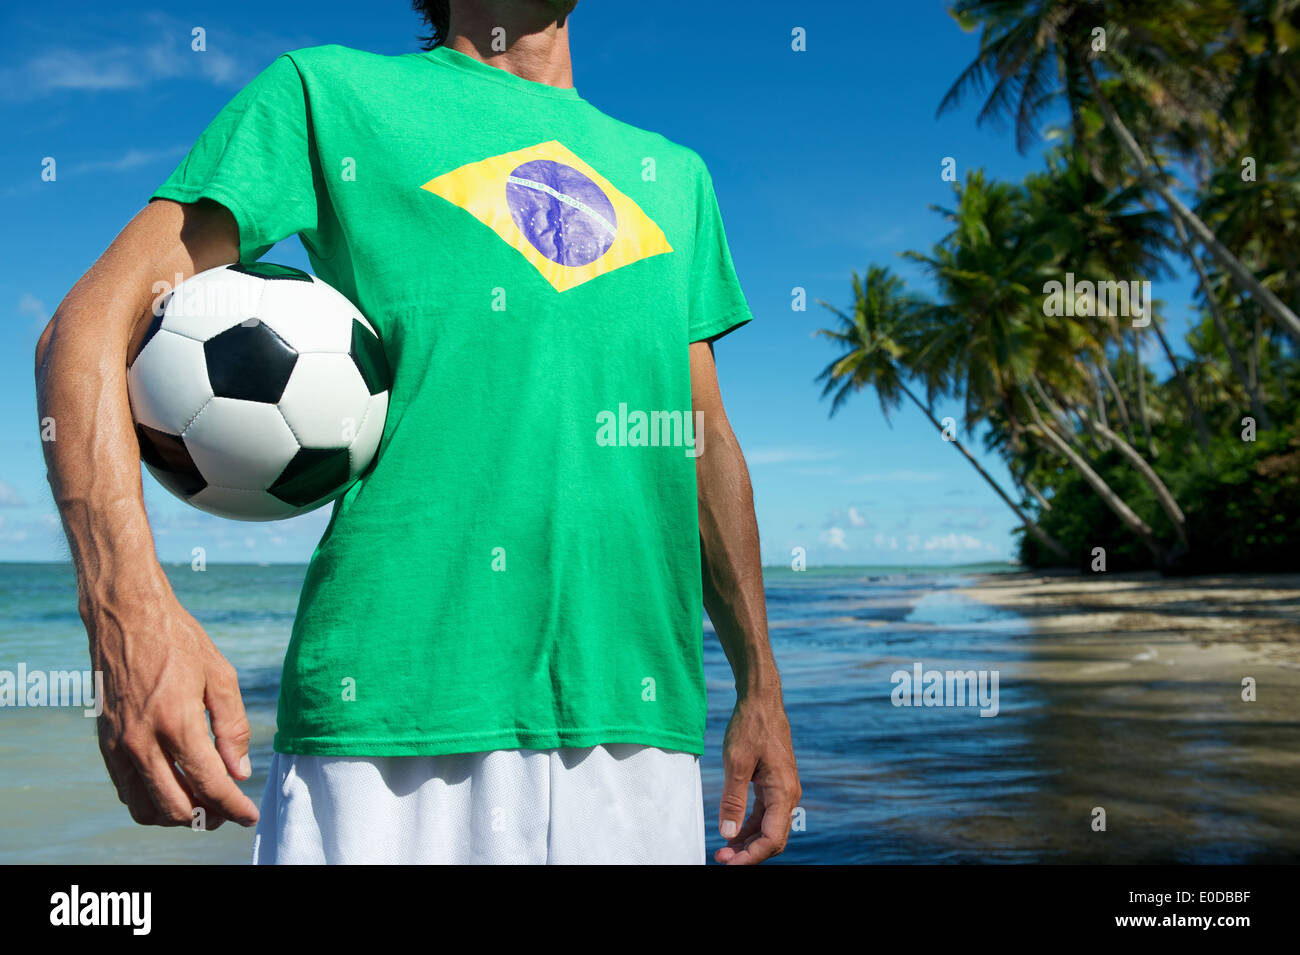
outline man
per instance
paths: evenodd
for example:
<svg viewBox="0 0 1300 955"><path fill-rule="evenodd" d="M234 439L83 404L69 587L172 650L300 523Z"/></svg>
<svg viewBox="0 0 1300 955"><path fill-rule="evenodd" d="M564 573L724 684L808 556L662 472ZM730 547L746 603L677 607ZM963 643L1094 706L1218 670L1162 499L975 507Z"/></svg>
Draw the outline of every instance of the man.
<svg viewBox="0 0 1300 955"><path fill-rule="evenodd" d="M751 318L734 273L709 175L696 153L602 115L572 87L566 19L576 0L455 0L417 5L435 30L429 50L389 58L328 45L282 55L222 110L178 168L61 304L36 349L40 415L58 421L58 441L45 444L51 482L74 556L93 663L106 677L100 746L120 797L139 824L190 825L195 812L257 826L255 862L703 862L704 838L699 768L705 716L700 607L705 604L736 677L737 702L725 736L720 863L755 864L783 850L800 789L767 628L749 476L719 397L711 342ZM174 596L155 557L146 520L124 370L129 337L149 308L155 282L258 256L298 233L319 276L349 296L380 332L394 374L388 418L374 469L338 501L308 569L283 675L274 758L260 815L233 781L250 777L249 732L234 671Z"/></svg>

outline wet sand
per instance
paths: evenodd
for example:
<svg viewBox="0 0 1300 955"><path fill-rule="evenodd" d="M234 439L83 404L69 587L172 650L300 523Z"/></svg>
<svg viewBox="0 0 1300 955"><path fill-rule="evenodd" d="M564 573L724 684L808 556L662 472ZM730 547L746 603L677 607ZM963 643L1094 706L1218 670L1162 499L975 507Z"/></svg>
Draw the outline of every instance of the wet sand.
<svg viewBox="0 0 1300 955"><path fill-rule="evenodd" d="M1300 574L1248 574L1165 579L1154 573L1078 575L1042 575L1030 573L987 574L977 579L977 584L959 591L975 599L1029 617L1044 635L1093 635L1107 633L1114 637L1150 638L1170 645L1185 641L1202 648L1233 644L1248 656L1262 656L1300 666Z"/></svg>
<svg viewBox="0 0 1300 955"><path fill-rule="evenodd" d="M1300 862L1300 575L1238 575L1164 579L1153 573L1053 576L1019 573L983 576L958 592L982 603L1021 615L1033 629L1007 675L1026 691L1030 742L1042 761L1046 784L1021 806L1037 819L1027 830L1038 833L1045 855L1090 862ZM1022 818L987 834L967 832L974 842L1018 843L1027 831ZM1107 811L1107 832L1093 832L1088 821L1098 805ZM1255 683L1255 701L1243 701L1243 680Z"/></svg>

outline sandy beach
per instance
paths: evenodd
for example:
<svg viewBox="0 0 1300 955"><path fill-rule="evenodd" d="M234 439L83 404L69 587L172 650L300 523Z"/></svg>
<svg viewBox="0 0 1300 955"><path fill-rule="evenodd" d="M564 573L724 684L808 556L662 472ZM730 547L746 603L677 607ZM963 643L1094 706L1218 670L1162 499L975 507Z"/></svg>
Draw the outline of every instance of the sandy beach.
<svg viewBox="0 0 1300 955"><path fill-rule="evenodd" d="M1044 815L1038 832L1078 861L1218 861L1300 860L1300 806L1294 798L1300 771L1300 575L1243 574L1193 578L1163 578L1156 574L1054 575L1017 573L982 576L960 593L1028 620L1034 631L1008 676L1033 694L1041 723L1036 732L1054 784L1042 789L1036 810ZM1108 832L1091 833L1084 822L1095 805L1108 811ZM1238 856L1231 847L1256 840L1266 832L1270 851L1249 850ZM1253 680L1255 700L1245 700L1245 682Z"/></svg>
<svg viewBox="0 0 1300 955"><path fill-rule="evenodd" d="M1068 638L1072 647L1095 645L1101 656L1123 657L1126 664L1145 663L1163 666L1214 661L1259 661L1287 668L1300 668L1300 574L1240 574L1186 578L1167 578L1153 573L1049 575L1030 573L990 574L960 592L983 603L1014 612L1031 620L1037 632L1043 636ZM1144 651L1125 658L1122 650L1141 645Z"/></svg>

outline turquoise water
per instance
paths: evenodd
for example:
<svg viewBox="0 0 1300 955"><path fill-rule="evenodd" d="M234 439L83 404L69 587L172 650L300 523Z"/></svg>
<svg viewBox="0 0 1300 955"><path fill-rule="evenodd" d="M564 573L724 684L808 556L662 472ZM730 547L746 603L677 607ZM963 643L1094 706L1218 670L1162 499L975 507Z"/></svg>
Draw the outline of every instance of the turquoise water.
<svg viewBox="0 0 1300 955"><path fill-rule="evenodd" d="M1300 859L1300 826L1291 794L1300 786L1298 761L1276 754L1300 752L1300 728L1293 711L1261 710L1254 721L1224 707L1222 719L1198 687L1053 682L1030 677L1028 668L1064 655L1065 648L1040 639L1021 618L974 603L955 592L976 568L924 572L902 568L819 568L800 573L780 568L765 571L772 643L782 671L804 789L802 830L794 834L783 862L1278 861ZM0 862L246 862L252 833L230 825L209 833L136 827L118 801L100 759L91 721L76 708L0 708ZM254 735L254 776L243 788L259 802L273 734L279 674L305 566L211 565L200 574L183 565L167 568L178 596L237 668ZM0 669L85 669L87 657L70 566L0 564ZM890 674L918 662L937 669L999 670L999 715L992 719L962 707L895 707ZM722 734L735 697L725 657L706 624L705 663L710 702L704 770L706 819L715 826ZM1097 801L1113 807L1119 820L1141 818L1141 827L1114 825L1101 840L1088 829L1087 809ZM1122 814L1136 793L1142 805Z"/></svg>

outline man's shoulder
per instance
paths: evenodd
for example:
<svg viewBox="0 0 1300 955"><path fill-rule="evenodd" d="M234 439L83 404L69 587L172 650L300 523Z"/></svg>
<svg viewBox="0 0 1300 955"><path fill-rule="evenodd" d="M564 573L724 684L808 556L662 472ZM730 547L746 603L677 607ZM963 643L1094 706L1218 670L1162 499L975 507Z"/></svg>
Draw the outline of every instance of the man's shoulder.
<svg viewBox="0 0 1300 955"><path fill-rule="evenodd" d="M611 116L603 111L598 110L622 141L644 151L644 156L661 166L667 163L697 176L707 175L707 168L701 156L692 148L669 138L665 135L656 131L637 126Z"/></svg>
<svg viewBox="0 0 1300 955"><path fill-rule="evenodd" d="M305 79L337 83L360 79L408 67L418 55L414 53L392 55L375 53L338 44L323 44L289 50L282 54L282 58L290 60Z"/></svg>

